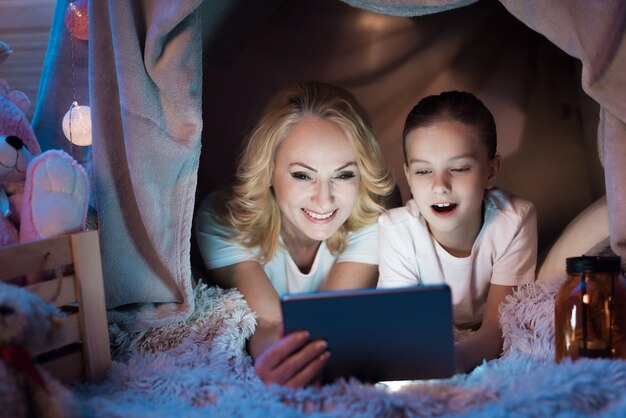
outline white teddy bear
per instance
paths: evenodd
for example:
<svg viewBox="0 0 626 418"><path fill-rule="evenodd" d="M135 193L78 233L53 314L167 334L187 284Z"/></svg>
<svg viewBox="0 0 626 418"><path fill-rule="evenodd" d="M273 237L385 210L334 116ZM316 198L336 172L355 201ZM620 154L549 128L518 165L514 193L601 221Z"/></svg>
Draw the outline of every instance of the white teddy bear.
<svg viewBox="0 0 626 418"><path fill-rule="evenodd" d="M75 415L77 410L73 394L32 360L37 353L55 340L62 328L63 314L57 307L44 301L34 293L19 287L0 282L0 417L70 417Z"/></svg>

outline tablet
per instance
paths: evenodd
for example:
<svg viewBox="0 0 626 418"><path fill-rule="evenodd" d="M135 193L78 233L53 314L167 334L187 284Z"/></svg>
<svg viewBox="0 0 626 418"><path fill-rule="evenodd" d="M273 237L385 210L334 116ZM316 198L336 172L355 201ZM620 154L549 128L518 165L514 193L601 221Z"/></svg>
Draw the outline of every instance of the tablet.
<svg viewBox="0 0 626 418"><path fill-rule="evenodd" d="M285 333L301 330L309 330L312 339L326 339L331 356L325 370L324 382L330 382L340 377L355 377L364 382L429 379L449 377L455 373L455 355L452 324L451 292L447 284L437 284L388 289L367 289L332 291L282 295L281 302Z"/></svg>

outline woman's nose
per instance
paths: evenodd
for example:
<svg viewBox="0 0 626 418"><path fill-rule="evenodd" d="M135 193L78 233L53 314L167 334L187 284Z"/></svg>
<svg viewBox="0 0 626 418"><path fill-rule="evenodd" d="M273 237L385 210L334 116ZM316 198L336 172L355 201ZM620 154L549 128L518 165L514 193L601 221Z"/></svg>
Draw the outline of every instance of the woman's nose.
<svg viewBox="0 0 626 418"><path fill-rule="evenodd" d="M330 208L334 202L334 195L333 186L330 182L320 181L317 185L314 198L315 202L319 207L321 209L330 209Z"/></svg>

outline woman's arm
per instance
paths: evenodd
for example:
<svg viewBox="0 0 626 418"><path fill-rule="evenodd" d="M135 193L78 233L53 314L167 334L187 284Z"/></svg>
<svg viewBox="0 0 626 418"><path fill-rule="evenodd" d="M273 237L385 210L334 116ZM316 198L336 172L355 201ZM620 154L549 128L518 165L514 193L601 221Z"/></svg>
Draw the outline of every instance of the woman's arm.
<svg viewBox="0 0 626 418"><path fill-rule="evenodd" d="M466 340L461 342L456 345L456 349L457 371L465 373L470 371L480 364L485 360L493 359L499 356L502 351L503 340L502 333L499 322L499 306L504 300L506 296L512 294L515 287L491 284L487 298L482 324L480 328L469 336Z"/></svg>
<svg viewBox="0 0 626 418"><path fill-rule="evenodd" d="M279 338L278 330L282 321L279 297L259 263L255 261L245 261L228 266L212 270L214 281L222 287L239 289L251 309L256 313L257 327L253 336L250 340L249 347L250 354L255 358Z"/></svg>
<svg viewBox="0 0 626 418"><path fill-rule="evenodd" d="M378 266L370 264L351 262L337 262L333 267L328 275L322 283L320 290L334 290L364 288L375 287L378 279Z"/></svg>
<svg viewBox="0 0 626 418"><path fill-rule="evenodd" d="M338 258L320 286L320 290L337 290L376 287L378 279L379 271L378 267L379 261L379 251L378 247L379 235L379 228L377 223L375 223L355 232L351 232L348 245L346 249Z"/></svg>
<svg viewBox="0 0 626 418"><path fill-rule="evenodd" d="M389 288L411 286L420 283L419 265L413 248L418 247L425 249L430 245L430 235L426 227L416 223L407 227L406 221L396 225L394 218L394 212L402 216L404 212L397 211L393 212L387 212L379 217L379 242L378 246L379 264L379 277L377 286L381 288ZM423 242L414 242L415 236L421 237L428 240Z"/></svg>
<svg viewBox="0 0 626 418"><path fill-rule="evenodd" d="M296 332L283 337L282 326L282 317L280 309L280 299L259 263L255 261L247 261L212 270L215 282L222 287L237 288L243 295L251 309L255 312L257 320L257 327L248 344L248 349L255 362L255 369L260 378L267 384L274 383L294 387L301 387L311 384L320 374L329 357L324 341L308 341L308 332Z"/></svg>

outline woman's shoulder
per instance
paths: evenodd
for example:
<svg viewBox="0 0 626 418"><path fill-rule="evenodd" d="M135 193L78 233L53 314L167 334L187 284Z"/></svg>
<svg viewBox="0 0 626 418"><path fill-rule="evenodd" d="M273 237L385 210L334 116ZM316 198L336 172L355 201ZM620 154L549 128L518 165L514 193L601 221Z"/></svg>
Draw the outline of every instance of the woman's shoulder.
<svg viewBox="0 0 626 418"><path fill-rule="evenodd" d="M203 226L212 226L220 229L230 226L225 222L226 204L231 194L229 189L220 189L211 192L203 198L198 208L195 218L196 227Z"/></svg>
<svg viewBox="0 0 626 418"><path fill-rule="evenodd" d="M376 222L371 224L370 224L363 227L357 230L349 232L349 237L350 241L353 241L359 239L363 237L371 236L378 233L378 226Z"/></svg>
<svg viewBox="0 0 626 418"><path fill-rule="evenodd" d="M214 212L219 212L220 209L225 206L226 202L229 200L232 195L231 188L223 188L212 191L205 196L202 200L199 206L199 210Z"/></svg>

